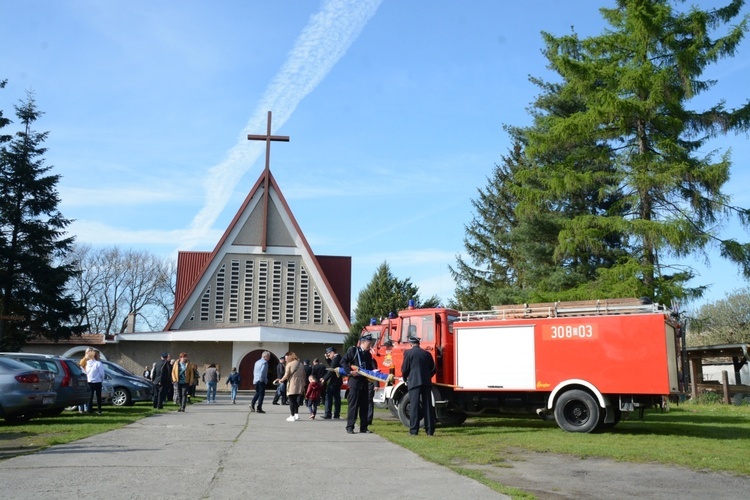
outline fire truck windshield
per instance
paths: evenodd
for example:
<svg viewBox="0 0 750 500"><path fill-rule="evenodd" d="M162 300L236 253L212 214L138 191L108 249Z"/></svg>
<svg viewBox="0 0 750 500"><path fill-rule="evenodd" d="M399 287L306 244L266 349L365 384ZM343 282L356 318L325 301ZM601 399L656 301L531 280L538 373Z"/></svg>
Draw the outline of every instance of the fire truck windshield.
<svg viewBox="0 0 750 500"><path fill-rule="evenodd" d="M434 343L435 339L435 323L434 314L428 314L424 315L407 317L403 319L402 330L401 329L402 335L401 342L407 343L409 337L416 337L420 338L422 343Z"/></svg>

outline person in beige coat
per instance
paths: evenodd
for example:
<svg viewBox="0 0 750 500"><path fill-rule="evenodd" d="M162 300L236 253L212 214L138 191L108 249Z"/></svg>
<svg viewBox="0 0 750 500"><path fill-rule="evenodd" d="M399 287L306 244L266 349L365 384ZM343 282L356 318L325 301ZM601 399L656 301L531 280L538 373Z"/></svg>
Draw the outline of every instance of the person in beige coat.
<svg viewBox="0 0 750 500"><path fill-rule="evenodd" d="M286 366L284 375L281 379L277 379L274 383L286 383L290 412L290 416L286 420L291 422L299 420L299 408L304 392L306 377L304 368L301 362L295 353L290 351L285 354Z"/></svg>
<svg viewBox="0 0 750 500"><path fill-rule="evenodd" d="M184 352L180 353L178 361L174 363L172 370L172 381L178 385L179 401L180 409L179 407L178 412L185 412L189 389L196 377L197 366L189 360L187 353Z"/></svg>

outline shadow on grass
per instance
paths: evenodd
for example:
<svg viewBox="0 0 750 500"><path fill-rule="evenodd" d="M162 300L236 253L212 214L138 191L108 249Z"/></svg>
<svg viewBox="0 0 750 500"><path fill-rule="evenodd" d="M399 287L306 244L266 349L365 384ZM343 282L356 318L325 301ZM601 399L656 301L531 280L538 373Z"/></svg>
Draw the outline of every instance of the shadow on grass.
<svg viewBox="0 0 750 500"><path fill-rule="evenodd" d="M696 415L681 413L665 413L657 415L647 415L643 420L631 419L622 421L612 429L594 432L593 435L622 435L687 436L721 440L750 440L750 427L747 417ZM499 435L505 431L515 433L547 431L563 432L555 422L532 418L526 419L490 417L486 418L470 419L459 427L440 426L440 432L449 435Z"/></svg>

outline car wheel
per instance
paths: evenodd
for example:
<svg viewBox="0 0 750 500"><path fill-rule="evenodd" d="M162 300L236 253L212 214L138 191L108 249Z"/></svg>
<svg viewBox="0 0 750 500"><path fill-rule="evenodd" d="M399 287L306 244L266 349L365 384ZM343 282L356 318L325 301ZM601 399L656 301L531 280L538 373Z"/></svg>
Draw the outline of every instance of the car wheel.
<svg viewBox="0 0 750 500"><path fill-rule="evenodd" d="M116 406L130 406L132 403L132 399L130 393L126 388L122 387L116 387L114 391L112 400L112 404Z"/></svg>

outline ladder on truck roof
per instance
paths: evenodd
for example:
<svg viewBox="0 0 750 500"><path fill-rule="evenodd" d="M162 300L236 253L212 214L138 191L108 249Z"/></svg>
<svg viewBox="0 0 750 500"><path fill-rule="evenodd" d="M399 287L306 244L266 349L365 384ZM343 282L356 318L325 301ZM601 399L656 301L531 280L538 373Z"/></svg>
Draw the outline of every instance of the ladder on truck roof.
<svg viewBox="0 0 750 500"><path fill-rule="evenodd" d="M641 299L631 298L617 299L592 300L584 301L567 301L559 302L493 306L491 311L461 311L459 321L476 321L535 318L571 317L580 316L634 314L660 312L668 312L664 306L647 302Z"/></svg>

